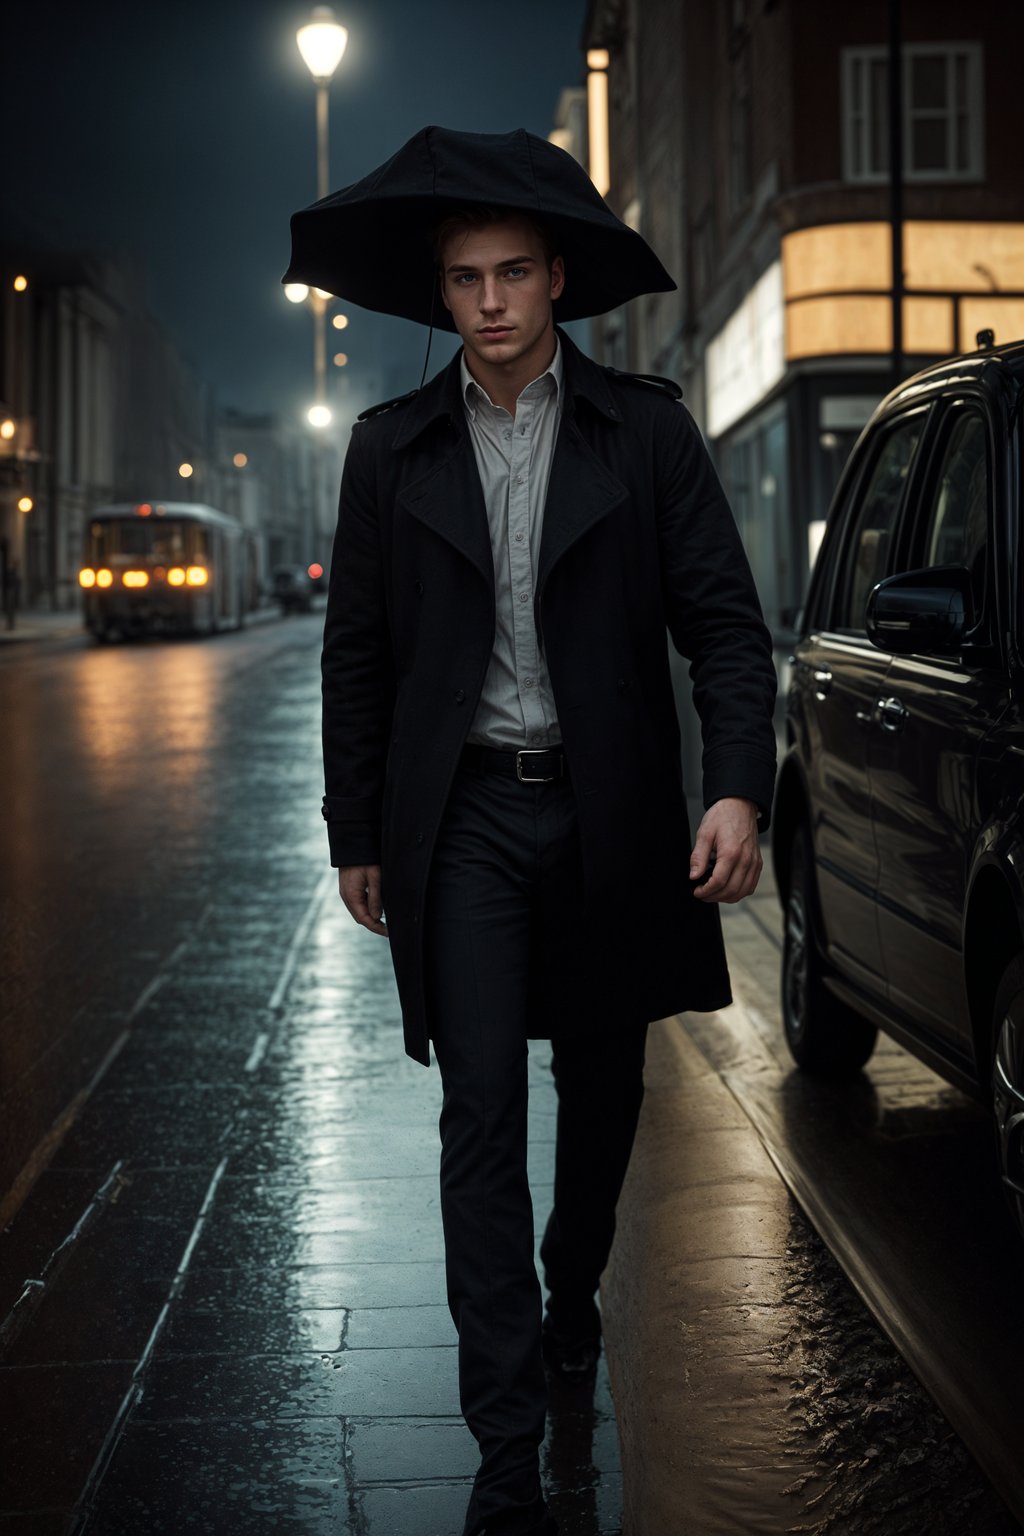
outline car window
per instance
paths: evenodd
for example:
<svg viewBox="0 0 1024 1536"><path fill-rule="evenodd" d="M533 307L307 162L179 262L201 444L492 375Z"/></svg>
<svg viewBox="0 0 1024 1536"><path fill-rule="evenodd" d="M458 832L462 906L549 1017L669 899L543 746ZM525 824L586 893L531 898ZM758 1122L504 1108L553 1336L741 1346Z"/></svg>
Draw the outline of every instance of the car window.
<svg viewBox="0 0 1024 1536"><path fill-rule="evenodd" d="M976 411L963 410L956 413L944 446L933 497L917 548L917 559L921 566L962 565L971 573L975 623L981 621L986 609L985 597L989 551L988 518L990 476L985 418Z"/></svg>
<svg viewBox="0 0 1024 1536"><path fill-rule="evenodd" d="M852 527L843 552L843 566L837 586L833 628L864 632L866 602L870 591L886 575L904 487L923 428L924 415L916 415L889 431L861 488L852 515Z"/></svg>

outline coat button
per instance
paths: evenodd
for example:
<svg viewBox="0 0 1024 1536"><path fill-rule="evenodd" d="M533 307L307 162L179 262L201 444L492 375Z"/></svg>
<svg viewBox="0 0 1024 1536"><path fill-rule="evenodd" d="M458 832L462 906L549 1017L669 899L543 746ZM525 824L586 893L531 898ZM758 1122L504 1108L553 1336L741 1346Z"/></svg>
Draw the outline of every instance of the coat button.
<svg viewBox="0 0 1024 1536"><path fill-rule="evenodd" d="M627 679L620 677L618 680L618 689L621 691L625 690L628 686Z"/></svg>
<svg viewBox="0 0 1024 1536"><path fill-rule="evenodd" d="M463 690L460 689L455 692L454 697L455 702L460 705L464 702L465 694Z"/></svg>
<svg viewBox="0 0 1024 1536"><path fill-rule="evenodd" d="M417 580L415 587L417 595L422 597L424 589L422 581Z"/></svg>
<svg viewBox="0 0 1024 1536"><path fill-rule="evenodd" d="M417 846L421 846L424 842L424 834L421 830L421 832L417 833L416 840Z"/></svg>

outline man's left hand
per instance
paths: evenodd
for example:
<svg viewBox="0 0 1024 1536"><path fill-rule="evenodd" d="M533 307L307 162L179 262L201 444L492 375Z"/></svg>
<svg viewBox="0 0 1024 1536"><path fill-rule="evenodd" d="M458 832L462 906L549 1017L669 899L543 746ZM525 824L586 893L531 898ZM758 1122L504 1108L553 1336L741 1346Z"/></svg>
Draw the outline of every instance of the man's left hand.
<svg viewBox="0 0 1024 1536"><path fill-rule="evenodd" d="M723 798L708 808L699 826L690 862L690 881L703 881L694 887L694 895L701 901L734 903L753 893L757 886L763 864L757 832L758 807L751 801L738 798Z"/></svg>

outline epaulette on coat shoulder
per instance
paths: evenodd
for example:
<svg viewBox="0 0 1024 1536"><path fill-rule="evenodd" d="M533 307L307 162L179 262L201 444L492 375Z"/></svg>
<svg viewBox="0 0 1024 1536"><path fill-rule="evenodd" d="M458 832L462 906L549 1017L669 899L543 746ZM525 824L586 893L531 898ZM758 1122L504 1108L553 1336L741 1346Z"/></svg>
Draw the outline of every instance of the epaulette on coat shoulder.
<svg viewBox="0 0 1024 1536"><path fill-rule="evenodd" d="M418 389L414 389L402 395L371 406L360 413L356 419L361 422L386 412L412 399L419 393Z"/></svg>
<svg viewBox="0 0 1024 1536"><path fill-rule="evenodd" d="M675 400L681 400L683 393L682 388L673 380L659 376L628 372L604 364L604 371L612 377L638 383L649 388L653 388Z"/></svg>

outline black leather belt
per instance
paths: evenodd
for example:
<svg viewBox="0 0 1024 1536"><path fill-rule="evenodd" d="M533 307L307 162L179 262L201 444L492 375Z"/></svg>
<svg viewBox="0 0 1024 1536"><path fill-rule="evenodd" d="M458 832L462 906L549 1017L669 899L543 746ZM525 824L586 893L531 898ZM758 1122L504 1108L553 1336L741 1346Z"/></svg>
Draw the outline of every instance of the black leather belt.
<svg viewBox="0 0 1024 1536"><path fill-rule="evenodd" d="M542 749L503 750L477 745L468 745L463 749L461 765L470 771L480 774L497 774L515 779L523 783L540 783L568 779L568 766L563 748L559 746Z"/></svg>

